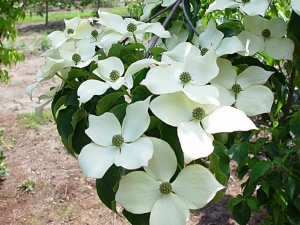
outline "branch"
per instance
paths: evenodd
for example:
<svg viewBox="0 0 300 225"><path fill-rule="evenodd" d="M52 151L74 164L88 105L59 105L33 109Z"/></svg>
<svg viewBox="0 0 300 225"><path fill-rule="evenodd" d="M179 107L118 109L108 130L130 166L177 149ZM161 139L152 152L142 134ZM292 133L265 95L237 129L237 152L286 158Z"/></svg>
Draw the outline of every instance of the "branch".
<svg viewBox="0 0 300 225"><path fill-rule="evenodd" d="M197 30L196 30L194 26L190 20L185 7L185 0L183 0L182 3L183 3L182 5L182 9L185 19L186 19L189 26L198 37L200 35Z"/></svg>
<svg viewBox="0 0 300 225"><path fill-rule="evenodd" d="M145 23L149 22L153 19L165 12L171 8L174 7L177 2L174 2L174 3L160 11L154 15L150 18L145 21Z"/></svg>
<svg viewBox="0 0 300 225"><path fill-rule="evenodd" d="M172 9L162 25L163 27L167 27L166 26L175 12L178 7L183 0L177 0L174 5L173 9ZM150 49L154 47L157 42L159 38L160 37L156 36L155 37L149 48ZM151 56L152 54L150 50L146 55L145 59L146 58L152 57Z"/></svg>

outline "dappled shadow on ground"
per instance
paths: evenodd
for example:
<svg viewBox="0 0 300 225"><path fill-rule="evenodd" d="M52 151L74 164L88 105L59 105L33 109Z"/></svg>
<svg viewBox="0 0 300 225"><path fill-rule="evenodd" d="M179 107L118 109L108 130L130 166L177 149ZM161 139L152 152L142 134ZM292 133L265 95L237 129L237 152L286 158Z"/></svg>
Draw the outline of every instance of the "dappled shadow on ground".
<svg viewBox="0 0 300 225"><path fill-rule="evenodd" d="M17 26L18 31L21 32L42 32L48 30L64 30L65 26L65 24L63 20L59 21L49 21L47 26L46 27L44 22L42 23L30 24L29 26L28 24L24 25Z"/></svg>

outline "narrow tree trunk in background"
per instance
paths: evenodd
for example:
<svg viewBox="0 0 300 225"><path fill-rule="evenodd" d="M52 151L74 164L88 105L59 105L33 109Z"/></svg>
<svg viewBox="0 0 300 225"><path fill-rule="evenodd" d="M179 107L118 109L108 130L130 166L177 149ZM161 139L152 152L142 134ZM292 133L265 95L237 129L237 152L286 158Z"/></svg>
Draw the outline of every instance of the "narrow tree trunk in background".
<svg viewBox="0 0 300 225"><path fill-rule="evenodd" d="M48 1L44 2L46 3L46 7L45 12L46 10L45 15L46 13L46 18L45 27L48 27Z"/></svg>
<svg viewBox="0 0 300 225"><path fill-rule="evenodd" d="M98 0L97 3L97 12L100 8L100 0Z"/></svg>

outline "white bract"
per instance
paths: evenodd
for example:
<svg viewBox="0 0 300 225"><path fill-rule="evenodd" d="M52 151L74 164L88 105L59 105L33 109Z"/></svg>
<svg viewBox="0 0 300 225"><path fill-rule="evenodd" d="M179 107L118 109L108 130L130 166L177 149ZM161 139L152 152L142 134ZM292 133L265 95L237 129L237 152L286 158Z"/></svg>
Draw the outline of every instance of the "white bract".
<svg viewBox="0 0 300 225"><path fill-rule="evenodd" d="M48 35L48 39L52 41L52 45L55 49L57 48L67 41L71 39L82 39L88 37L91 33L93 29L91 25L90 24L92 21L92 19L82 19L78 16L70 20L65 20L65 30L63 31L55 31L51 33Z"/></svg>
<svg viewBox="0 0 300 225"><path fill-rule="evenodd" d="M150 69L147 74L145 79L140 83L145 86L154 94L161 94L172 93L176 92L181 91L187 95L190 99L200 103L207 104L214 104L218 105L219 103L217 100L219 94L217 90L213 87L209 85L205 85L213 78L218 74L219 69L216 62L217 57L212 49L203 56L198 55L198 56L188 58L185 62L177 62L172 60L168 56L164 55L162 61L169 63L169 66L157 66ZM176 54L181 55L175 58L181 57L183 52L177 52Z"/></svg>
<svg viewBox="0 0 300 225"><path fill-rule="evenodd" d="M148 127L150 123L150 119L148 111L150 97L148 99L130 104L126 109L126 115L121 126L117 118L113 113L107 112L100 116L89 115L89 127L86 131L86 134L91 138L93 142L83 147L78 157L79 164L85 177L97 178L101 178L112 164L123 167L127 169L136 169L143 166L147 166L149 161L153 155L153 147L152 143L148 137L141 137Z"/></svg>
<svg viewBox="0 0 300 225"><path fill-rule="evenodd" d="M235 103L235 107L245 112L248 116L252 116L264 113L270 112L272 104L273 104L274 96L271 90L267 87L263 85L274 72L270 71L266 71L262 68L257 66L251 66L246 69L238 75L236 71L229 60L218 58L218 65L220 69L219 75L211 81L211 84L215 86L219 89L220 94L219 99L221 105L229 106Z"/></svg>
<svg viewBox="0 0 300 225"><path fill-rule="evenodd" d="M163 225L167 224L178 225L186 224L190 214L189 209L198 209L204 206L211 201L217 192L223 188L221 184L217 182L211 172L202 166L198 165L191 165L182 169L174 181L169 181L176 171L177 165L176 157L171 147L165 141L155 138L151 138L154 148L154 153L153 157L150 161L149 166L143 169L147 172L139 171L131 172L121 179L116 196L116 201L122 205L126 210L132 213L139 214L151 212L150 217L150 225Z"/></svg>
<svg viewBox="0 0 300 225"><path fill-rule="evenodd" d="M300 1L298 0L291 0L291 5L294 11L300 16Z"/></svg>
<svg viewBox="0 0 300 225"><path fill-rule="evenodd" d="M264 16L265 12L267 9L269 5L269 4L268 0L215 0L215 2L211 3L206 13L211 12L217 10L222 10L226 8L231 8L238 7L247 14L252 16L257 15L259 15Z"/></svg>
<svg viewBox="0 0 300 225"><path fill-rule="evenodd" d="M144 68L151 66L152 64L165 65L167 64L159 62L153 59L144 59L137 61L129 66L124 75L122 76L124 72L124 68L123 64L119 58L115 57L111 57L104 60L98 61L98 67L96 70L92 71L104 81L91 79L86 81L82 82L77 91L77 95L79 96L79 105L88 101L95 95L100 95L104 94L109 87L110 87L116 90L120 89L123 84L129 89L131 89L133 85L133 80L132 75Z"/></svg>
<svg viewBox="0 0 300 225"><path fill-rule="evenodd" d="M98 23L106 27L101 35L100 44L103 48L106 53L111 48L112 44L124 39L128 37L133 37L133 33L137 39L142 40L144 33L152 33L160 37L165 38L171 38L169 31L166 31L162 25L158 22L154 23L145 23L135 20L131 18L127 18L123 19L121 16L104 12L99 12L99 18ZM133 31L131 29L134 27Z"/></svg>
<svg viewBox="0 0 300 225"><path fill-rule="evenodd" d="M246 53L241 51L240 54L245 55L253 55L257 52L264 52L274 59L284 59L293 60L294 42L288 38L284 38L287 32L287 25L285 21L281 18L276 17L268 20L259 16L248 16L246 15L244 19L244 27L245 31L242 31L238 36L241 41L244 45L246 49Z"/></svg>
<svg viewBox="0 0 300 225"><path fill-rule="evenodd" d="M201 54L203 55L212 47L215 51L217 56L221 56L227 54L232 54L236 52L245 51L245 48L237 36L227 37L223 39L224 35L221 31L217 30L215 22L212 17L208 24L206 30L202 33L200 35L198 39L200 47L201 47Z"/></svg>
<svg viewBox="0 0 300 225"><path fill-rule="evenodd" d="M203 157L206 157L211 154L214 148L212 144L213 138L211 134L224 132L243 131L254 129L257 129L251 120L240 110L227 106L217 107L216 105L208 104L200 104L189 99L181 92L174 93L161 95L151 101L150 106L151 111L160 119L171 126L178 127L178 135L184 155L184 159L186 164L195 159Z"/></svg>

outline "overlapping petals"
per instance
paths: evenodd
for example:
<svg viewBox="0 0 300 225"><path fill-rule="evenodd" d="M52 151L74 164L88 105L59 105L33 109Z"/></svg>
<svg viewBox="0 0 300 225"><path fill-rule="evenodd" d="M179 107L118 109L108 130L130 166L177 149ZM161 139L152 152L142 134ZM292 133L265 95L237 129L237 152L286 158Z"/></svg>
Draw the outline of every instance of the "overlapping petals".
<svg viewBox="0 0 300 225"><path fill-rule="evenodd" d="M78 157L78 161L85 177L100 178L104 175L107 170L113 163L118 166L121 166L127 169L136 169L143 166L147 166L149 161L152 157L153 153L153 147L152 143L148 137L141 137L148 127L150 122L148 111L150 97L148 99L130 104L126 110L126 115L121 126L118 120L114 114L107 112L100 116L89 115L89 127L86 131L86 134L94 141L84 147Z"/></svg>
<svg viewBox="0 0 300 225"><path fill-rule="evenodd" d="M215 0L215 2L211 3L206 13L211 12L217 10L222 10L226 8L241 7L239 8L247 14L252 16L257 15L259 15L264 16L265 12L267 9L269 5L269 4L268 0L251 0L248 2L241 1L237 2L236 0Z"/></svg>
<svg viewBox="0 0 300 225"><path fill-rule="evenodd" d="M236 52L240 52L245 50L244 46L241 42L236 36L228 37L223 39L224 35L222 32L216 29L216 25L213 19L213 17L209 22L206 29L203 33L201 33L198 39L200 46L203 51L210 49L212 47L215 51L217 56L221 56L227 54L232 54Z"/></svg>
<svg viewBox="0 0 300 225"><path fill-rule="evenodd" d="M230 61L223 59L218 59L218 65L220 69L219 75L211 81L212 85L216 86L220 91L220 95L219 100L221 105L225 105L229 106L234 103L237 108L245 112L248 116L252 116L264 113L270 112L274 97L272 92L270 89L263 85L273 73L272 71L265 71L263 68L255 66L250 66L237 76L237 72L233 68ZM239 85L240 89L237 94L234 90L234 85Z"/></svg>
<svg viewBox="0 0 300 225"><path fill-rule="evenodd" d="M176 170L176 157L171 147L165 141L155 138L151 138L154 148L154 154L150 162L148 167L144 167L145 172L139 171L131 172L121 179L119 187L116 196L116 201L120 203L124 208L130 212L139 214L144 213L151 212L150 217L150 225L170 224L175 225L181 225L187 223L189 216L189 209L197 209L206 205L223 186L217 182L213 175L205 168L199 165L192 165L185 168L180 172L175 180L170 184L172 187L172 192L168 194L163 194L158 190L162 182L169 182Z"/></svg>
<svg viewBox="0 0 300 225"><path fill-rule="evenodd" d="M294 42L288 38L283 37L287 34L287 25L285 21L281 18L273 18L270 20L268 20L259 16L247 16L246 14L244 21L244 27L245 31L242 31L238 36L238 37L244 45L246 52L240 52L240 54L245 55L252 55L258 52L264 52L274 59L284 59L293 60Z"/></svg>

